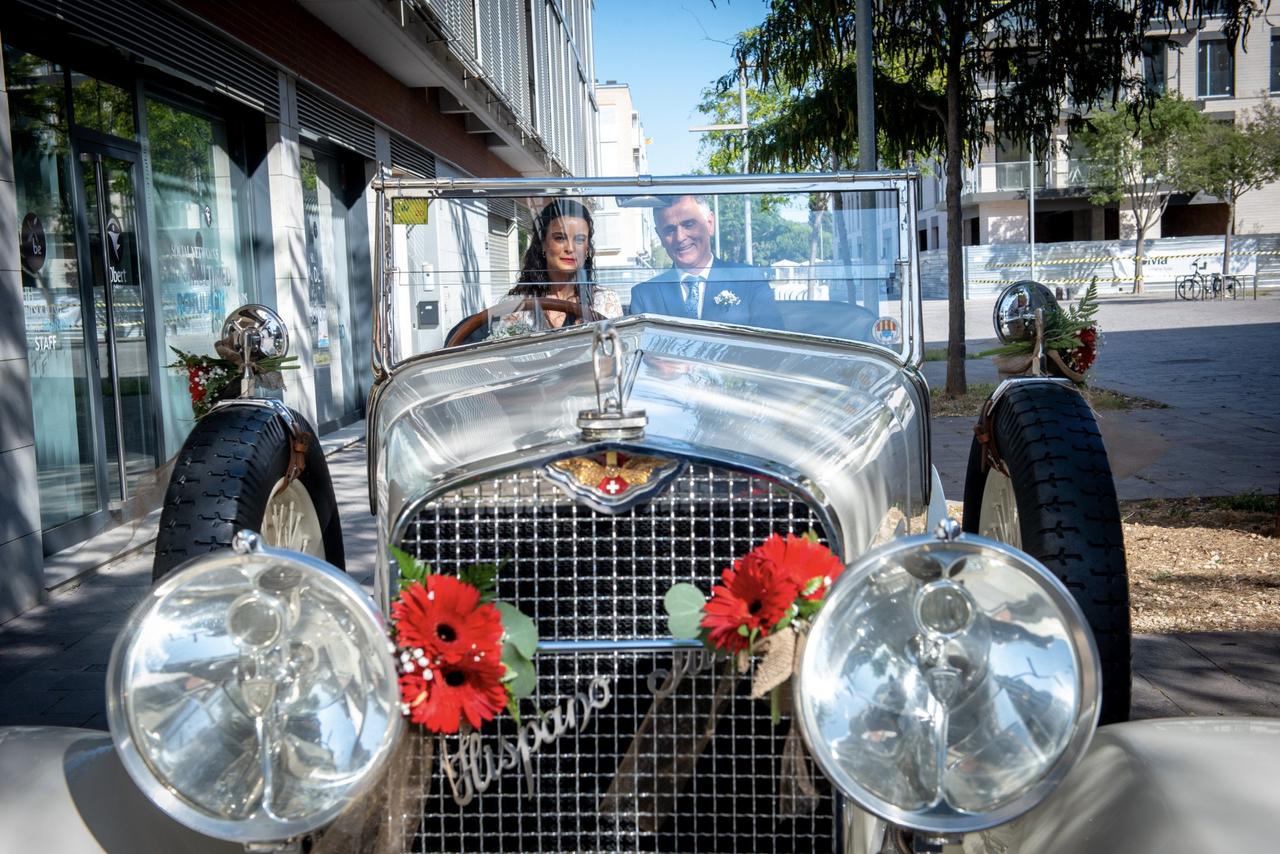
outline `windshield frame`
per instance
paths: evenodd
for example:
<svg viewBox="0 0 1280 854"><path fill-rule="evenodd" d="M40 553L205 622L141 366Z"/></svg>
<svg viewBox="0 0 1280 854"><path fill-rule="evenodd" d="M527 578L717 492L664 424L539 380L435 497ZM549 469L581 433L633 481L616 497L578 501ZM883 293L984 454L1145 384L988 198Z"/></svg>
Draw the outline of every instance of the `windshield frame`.
<svg viewBox="0 0 1280 854"><path fill-rule="evenodd" d="M837 172L782 175L706 175L543 178L504 178L496 179L461 177L427 179L395 176L385 171L370 183L375 193L376 226L372 357L375 381L380 381L402 364L456 351L456 347L421 353L401 354L390 331L395 329L393 281L396 272L392 251L392 201L402 197L453 200L542 197L603 197L636 195L637 190L663 196L692 195L729 191L738 194L888 191L897 193L898 208L899 254L895 262L901 287L903 350L873 347L905 367L918 369L923 361L924 349L918 255L915 231L920 176L916 170L887 170L870 173ZM799 332L768 330L763 334L811 340L817 336ZM867 347L856 342L822 338L827 342L862 350Z"/></svg>

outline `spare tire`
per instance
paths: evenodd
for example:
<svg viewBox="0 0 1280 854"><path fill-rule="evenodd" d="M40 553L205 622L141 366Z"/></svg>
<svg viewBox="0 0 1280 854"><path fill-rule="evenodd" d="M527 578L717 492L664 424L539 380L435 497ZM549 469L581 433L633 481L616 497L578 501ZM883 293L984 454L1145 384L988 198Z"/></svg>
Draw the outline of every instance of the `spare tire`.
<svg viewBox="0 0 1280 854"><path fill-rule="evenodd" d="M1111 469L1093 411L1080 392L1061 383L1033 382L1013 386L997 403L991 421L997 452L1008 470L1008 476L992 467L983 472L983 448L976 439L972 443L965 483L963 529L1010 544L1038 559L1064 583L1081 607L1094 634L1101 660L1102 680L1101 723L1120 722L1129 718L1131 683L1131 650L1129 596L1122 527Z"/></svg>
<svg viewBox="0 0 1280 854"><path fill-rule="evenodd" d="M188 437L176 459L163 504L153 566L153 580L158 580L177 566L198 555L229 548L236 532L245 528L261 533L266 544L299 550L321 558L341 569L345 566L341 527L333 488L323 451L309 424L296 411L291 414L311 437L301 475L285 484L285 477L291 454L291 436L283 417L271 408L257 405L234 405L215 409L199 421Z"/></svg>

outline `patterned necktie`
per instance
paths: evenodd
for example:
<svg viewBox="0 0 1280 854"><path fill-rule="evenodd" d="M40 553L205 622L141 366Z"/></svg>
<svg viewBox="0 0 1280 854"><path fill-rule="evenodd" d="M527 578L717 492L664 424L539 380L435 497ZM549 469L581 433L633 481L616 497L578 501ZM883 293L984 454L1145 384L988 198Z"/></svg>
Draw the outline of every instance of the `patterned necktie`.
<svg viewBox="0 0 1280 854"><path fill-rule="evenodd" d="M686 291L683 306L687 317L699 318L699 308L702 284L704 280L702 276L688 274L681 278Z"/></svg>

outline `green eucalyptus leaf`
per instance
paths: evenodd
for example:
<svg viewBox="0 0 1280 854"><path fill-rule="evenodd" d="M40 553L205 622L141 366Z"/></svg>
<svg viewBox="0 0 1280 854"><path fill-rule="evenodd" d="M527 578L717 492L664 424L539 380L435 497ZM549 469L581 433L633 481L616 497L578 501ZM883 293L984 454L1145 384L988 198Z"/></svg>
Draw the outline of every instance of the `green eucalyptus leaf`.
<svg viewBox="0 0 1280 854"><path fill-rule="evenodd" d="M738 627L737 632L740 636L747 637L751 637L751 630L748 629L747 625L743 624Z"/></svg>
<svg viewBox="0 0 1280 854"><path fill-rule="evenodd" d="M505 643L502 649L502 661L508 669L508 675L513 673L514 677L507 682L507 690L516 698L531 696L536 688L536 671L532 662L526 657L511 643Z"/></svg>
<svg viewBox="0 0 1280 854"><path fill-rule="evenodd" d="M820 542L818 533L813 528L809 528L802 536L803 539L807 540L811 543L816 544Z"/></svg>
<svg viewBox="0 0 1280 854"><path fill-rule="evenodd" d="M679 583L672 586L664 596L664 606L667 612L669 629L672 636L678 639L696 639L699 635L705 598L700 589L690 583Z"/></svg>
<svg viewBox="0 0 1280 854"><path fill-rule="evenodd" d="M519 710L519 698L513 695L509 695L509 699L507 705L507 711L512 717L517 727L521 725Z"/></svg>
<svg viewBox="0 0 1280 854"><path fill-rule="evenodd" d="M538 632L533 620L509 603L499 601L496 605L501 615L502 623L508 642L516 648L526 660L531 659L537 650L538 640Z"/></svg>

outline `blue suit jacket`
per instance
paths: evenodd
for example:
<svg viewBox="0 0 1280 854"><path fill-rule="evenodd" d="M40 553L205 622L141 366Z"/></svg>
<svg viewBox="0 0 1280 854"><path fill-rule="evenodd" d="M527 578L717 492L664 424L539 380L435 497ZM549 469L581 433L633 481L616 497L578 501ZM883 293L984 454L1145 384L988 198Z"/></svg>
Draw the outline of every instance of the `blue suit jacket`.
<svg viewBox="0 0 1280 854"><path fill-rule="evenodd" d="M713 259L703 295L702 320L778 329L782 328L782 322L764 271L755 266ZM653 278L634 287L627 314L650 313L681 317L691 316L684 309L679 270L672 268ZM715 298L726 291L737 298L737 304L718 304Z"/></svg>

